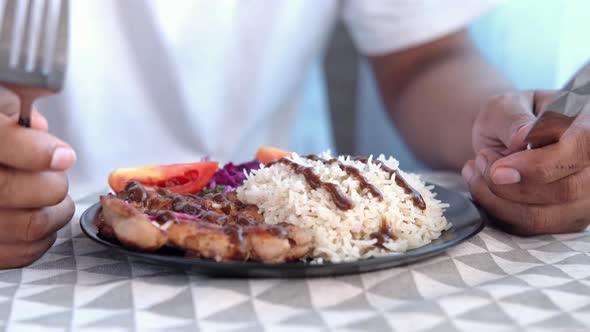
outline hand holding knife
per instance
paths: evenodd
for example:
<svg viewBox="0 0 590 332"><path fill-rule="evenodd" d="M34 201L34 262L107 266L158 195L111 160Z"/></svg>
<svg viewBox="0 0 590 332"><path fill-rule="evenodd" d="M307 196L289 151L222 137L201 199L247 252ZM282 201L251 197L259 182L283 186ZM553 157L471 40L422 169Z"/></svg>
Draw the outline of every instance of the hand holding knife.
<svg viewBox="0 0 590 332"><path fill-rule="evenodd" d="M560 91L510 91L492 97L479 113L473 128L473 142L476 158L467 162L463 169L462 174L475 201L488 212L495 224L510 232L525 235L531 235L582 231L590 225L590 64L580 70Z"/></svg>

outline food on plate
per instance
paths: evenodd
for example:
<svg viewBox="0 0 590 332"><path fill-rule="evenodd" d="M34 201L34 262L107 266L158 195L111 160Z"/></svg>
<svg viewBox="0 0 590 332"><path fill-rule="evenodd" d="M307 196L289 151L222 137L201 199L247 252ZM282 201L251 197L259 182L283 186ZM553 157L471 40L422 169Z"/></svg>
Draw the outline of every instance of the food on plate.
<svg viewBox="0 0 590 332"><path fill-rule="evenodd" d="M268 263L279 263L304 257L309 252L312 238L311 232L287 223L265 224L256 206L243 204L237 200L235 193L221 194L208 194L203 197L177 194L161 188L146 188L136 181L132 181L121 191L115 195L105 195L100 198L102 209L97 218L96 224L102 236L117 240L126 246L148 251L154 251L166 245L187 251L186 255L213 259L218 261L241 260L250 260Z"/></svg>
<svg viewBox="0 0 590 332"><path fill-rule="evenodd" d="M294 153L287 151L283 150L272 147L261 147L256 153L256 159L260 161L261 163L265 165L271 162L279 159L283 157L288 157L292 155Z"/></svg>
<svg viewBox="0 0 590 332"><path fill-rule="evenodd" d="M289 223L312 231L314 239L311 257L314 262L339 262L386 255L423 246L438 238L450 225L442 213L448 205L437 200L432 190L416 175L402 172L396 159L383 157L373 158L341 156L333 159L328 153L321 156L299 156L294 154L289 158L282 158L254 171L237 191L238 199L244 203L256 205L267 224Z"/></svg>
<svg viewBox="0 0 590 332"><path fill-rule="evenodd" d="M199 191L207 185L218 169L218 162L212 161L201 162L160 166L147 166L131 168L120 168L110 173L108 181L111 188L116 192L122 191L128 182L134 180L148 186L165 188L171 191L179 193L194 193Z"/></svg>
<svg viewBox="0 0 590 332"><path fill-rule="evenodd" d="M246 174L251 172L253 170L260 168L260 161L255 160L241 164L235 165L230 162L225 165L215 173L207 185L206 190L202 192L202 194L224 192L228 192L240 186L246 178Z"/></svg>
<svg viewBox="0 0 590 332"><path fill-rule="evenodd" d="M229 163L213 172L207 171L208 181L193 191L178 190L178 185L167 186L146 176L138 178L132 177L138 173L146 175L145 168L135 168L144 172L117 171L112 174L131 180L123 186L110 184L116 194L101 196L102 210L95 221L102 236L140 250L155 251L163 247L171 247L183 250L187 256L211 259L218 261L242 261L249 260L267 263L278 263L300 260L316 263L350 261L402 252L423 246L438 238L450 225L444 216L445 204L436 199L431 186L427 186L417 175L403 172L394 158L341 156L334 158L329 154L301 156L294 153L265 147L257 152L258 160L238 165ZM156 169L168 169L167 166L149 166Z"/></svg>

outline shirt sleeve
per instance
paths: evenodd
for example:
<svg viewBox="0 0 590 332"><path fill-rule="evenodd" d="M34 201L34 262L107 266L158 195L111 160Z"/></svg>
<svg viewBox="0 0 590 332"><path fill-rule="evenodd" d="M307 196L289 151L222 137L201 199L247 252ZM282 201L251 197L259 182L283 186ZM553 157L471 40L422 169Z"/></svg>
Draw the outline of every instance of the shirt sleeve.
<svg viewBox="0 0 590 332"><path fill-rule="evenodd" d="M477 17L504 0L343 0L342 14L357 47L364 55L380 55L412 47L431 41L458 30L464 27Z"/></svg>

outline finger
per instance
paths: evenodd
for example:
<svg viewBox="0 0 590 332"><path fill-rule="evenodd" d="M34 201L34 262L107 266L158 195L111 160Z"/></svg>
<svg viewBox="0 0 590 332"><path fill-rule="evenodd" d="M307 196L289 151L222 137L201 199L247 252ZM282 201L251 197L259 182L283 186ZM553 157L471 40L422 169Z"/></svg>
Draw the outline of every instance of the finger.
<svg viewBox="0 0 590 332"><path fill-rule="evenodd" d="M502 185L516 183L520 182L521 176L519 172L515 170L502 168L496 169L492 174L491 170L491 166L504 157L495 150L491 149L482 149L477 155L475 160L477 168L480 174L484 175L488 186L496 185Z"/></svg>
<svg viewBox="0 0 590 332"><path fill-rule="evenodd" d="M480 150L478 154L476 155L475 164L480 174L486 174L489 170L490 166L498 160L505 156L501 154L496 150L491 148L486 148L481 150Z"/></svg>
<svg viewBox="0 0 590 332"><path fill-rule="evenodd" d="M0 115L10 116L16 114L20 111L20 101L17 95L6 89L0 87Z"/></svg>
<svg viewBox="0 0 590 332"><path fill-rule="evenodd" d="M488 188L497 196L514 202L535 204L551 204L556 200L549 196L555 195L556 193L541 192L542 185L531 183L522 183L520 173L507 168L498 168L492 173L491 165L493 165L499 160L504 157L491 149L483 149L476 157L476 164L478 172L484 179Z"/></svg>
<svg viewBox="0 0 590 332"><path fill-rule="evenodd" d="M56 205L49 207L38 209L6 209L0 210L0 243L36 242L43 239L56 232L70 221L74 213L74 203L68 195L63 201Z"/></svg>
<svg viewBox="0 0 590 332"><path fill-rule="evenodd" d="M40 113L36 110L34 109L31 114L31 128L47 132L49 127L47 119Z"/></svg>
<svg viewBox="0 0 590 332"><path fill-rule="evenodd" d="M579 172L550 183L539 183L535 181L521 181L520 176L520 172L514 171L508 168L496 168L493 174L490 166L504 157L491 149L483 149L477 156L475 162L478 172L483 175L487 185L494 194L498 196L509 200L527 204L560 204L574 201L590 197L590 190L586 190L585 184L590 182L590 169L587 168ZM535 167L540 163L529 165Z"/></svg>
<svg viewBox="0 0 590 332"><path fill-rule="evenodd" d="M41 257L44 253L48 251L55 242L57 236L55 232L49 236L39 241L31 243L26 242L15 244L0 244L0 269L18 268L30 265Z"/></svg>
<svg viewBox="0 0 590 332"><path fill-rule="evenodd" d="M4 167L0 167L0 208L41 208L47 206L53 206L65 199L68 191L68 180L65 173L48 171L40 172L32 172L22 171Z"/></svg>
<svg viewBox="0 0 590 332"><path fill-rule="evenodd" d="M48 131L48 122L44 116L36 110L34 108L31 114L31 128L34 129L46 132ZM18 113L14 113L9 116L10 119L16 124L18 121L19 115Z"/></svg>
<svg viewBox="0 0 590 332"><path fill-rule="evenodd" d="M499 95L490 99L486 105L485 118L479 121L489 128L493 128L490 132L506 147L511 151L516 151L521 150L527 146L523 139L526 132L521 129L534 122L535 117L532 111L533 105L533 92L517 92Z"/></svg>
<svg viewBox="0 0 590 332"><path fill-rule="evenodd" d="M497 184L511 184L516 183L521 180L533 183L538 183L547 184L564 178L579 172L585 168L590 166L590 129L584 128L581 124L574 122L570 128L565 132L559 142L540 148L526 150L514 153L499 160L492 165L492 180ZM512 178L517 182L503 181L497 177L499 172L518 172L519 178Z"/></svg>
<svg viewBox="0 0 590 332"><path fill-rule="evenodd" d="M5 89L0 89L0 116L5 116L11 119L15 124L18 120L20 109L20 101L18 97L13 93ZM33 108L31 115L31 128L46 131L48 130L48 124L46 119L38 112Z"/></svg>
<svg viewBox="0 0 590 332"><path fill-rule="evenodd" d="M474 169L474 174L468 183L469 189L475 201L488 212L495 217L492 221L509 232L524 235L548 234L553 233L576 232L583 230L588 225L589 219L585 217L587 215L586 208L590 202L587 200L561 205L528 205L515 202L499 197L492 192L481 175Z"/></svg>
<svg viewBox="0 0 590 332"><path fill-rule="evenodd" d="M35 130L14 125L9 119L0 117L0 164L20 169L33 170L64 170L69 168L76 162L76 155L72 148L67 144L46 132Z"/></svg>
<svg viewBox="0 0 590 332"><path fill-rule="evenodd" d="M536 90L534 93L534 114L538 116L551 102L555 96L556 92L555 90Z"/></svg>
<svg viewBox="0 0 590 332"><path fill-rule="evenodd" d="M590 190L588 190L587 185L590 181L590 168L587 168L582 171L559 180L547 184L529 183L522 182L517 184L499 185L494 184L489 178L489 172L485 177L488 185L493 193L500 197L513 201L529 204L540 204L544 205L569 203L590 198Z"/></svg>

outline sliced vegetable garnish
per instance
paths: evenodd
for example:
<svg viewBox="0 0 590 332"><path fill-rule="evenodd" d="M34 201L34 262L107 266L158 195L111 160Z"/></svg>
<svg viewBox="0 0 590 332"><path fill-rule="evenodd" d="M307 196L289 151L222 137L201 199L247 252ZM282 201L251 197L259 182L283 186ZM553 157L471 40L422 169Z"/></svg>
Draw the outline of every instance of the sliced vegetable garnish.
<svg viewBox="0 0 590 332"><path fill-rule="evenodd" d="M292 155L292 152L283 150L277 148L269 147L262 147L257 151L256 156L256 158L265 165L271 162L279 159L283 157L288 157Z"/></svg>
<svg viewBox="0 0 590 332"><path fill-rule="evenodd" d="M214 194L221 193L225 193L227 187L228 189L229 187L223 186L218 186L213 189L210 190L205 188L199 192L199 196L204 196L208 194Z"/></svg>
<svg viewBox="0 0 590 332"><path fill-rule="evenodd" d="M231 162L227 164L222 168L217 171L207 186L207 190L213 190L222 186L225 188L220 192L226 192L232 188L236 188L242 185L246 178L246 176L244 172L248 173L253 170L260 168L260 161L255 160L241 164L236 165Z"/></svg>
<svg viewBox="0 0 590 332"><path fill-rule="evenodd" d="M197 193L207 185L217 170L218 168L218 162L212 161L203 162L180 164L153 166L146 166L130 168L123 168L117 169L109 175L109 186L116 192L122 191L128 181L135 180L146 186L157 187L161 187L180 194L193 193Z"/></svg>

